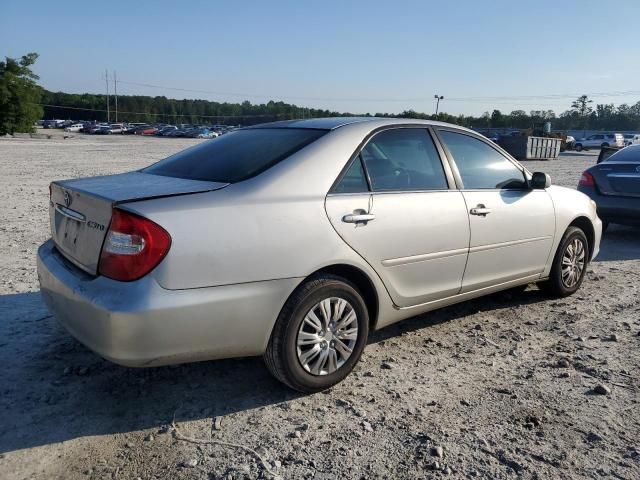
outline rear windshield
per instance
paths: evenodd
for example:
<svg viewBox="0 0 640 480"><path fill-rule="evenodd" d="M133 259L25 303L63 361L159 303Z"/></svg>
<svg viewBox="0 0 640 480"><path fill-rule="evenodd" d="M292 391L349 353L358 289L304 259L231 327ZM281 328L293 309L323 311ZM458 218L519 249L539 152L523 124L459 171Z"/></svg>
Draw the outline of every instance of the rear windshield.
<svg viewBox="0 0 640 480"><path fill-rule="evenodd" d="M244 180L259 174L313 142L326 133L326 130L283 128L259 128L240 130L225 134L215 139L207 141L173 155L141 171L146 173L187 179L233 183Z"/></svg>
<svg viewBox="0 0 640 480"><path fill-rule="evenodd" d="M620 150L607 158L603 161L610 162L625 162L640 163L640 146L630 146Z"/></svg>

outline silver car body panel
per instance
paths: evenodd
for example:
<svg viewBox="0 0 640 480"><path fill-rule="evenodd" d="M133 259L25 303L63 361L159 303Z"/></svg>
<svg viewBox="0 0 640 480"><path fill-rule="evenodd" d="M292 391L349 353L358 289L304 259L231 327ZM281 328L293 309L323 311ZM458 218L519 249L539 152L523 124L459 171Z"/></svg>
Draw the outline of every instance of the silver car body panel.
<svg viewBox="0 0 640 480"><path fill-rule="evenodd" d="M281 307L301 279L285 279L188 290L169 291L160 287L154 279L148 276L134 282L118 282L102 277L89 276L68 265L54 248L53 242L49 241L40 247L38 254L38 273L43 297L49 309L58 314L57 318L67 330L81 342L105 358L123 365L140 367L161 365L227 357L259 355L264 352L271 331Z"/></svg>
<svg viewBox="0 0 640 480"><path fill-rule="evenodd" d="M527 192L457 190L452 167L438 144L451 190L438 191L348 194L330 194L331 188L351 158L373 133L383 128L456 128L485 142L484 138L469 130L437 122L370 118L312 120L287 124L332 129L329 133L254 178L230 185L217 184L185 194L123 199L117 207L137 213L163 226L172 236L171 250L151 273L137 281L125 283L74 271L48 241L39 251L38 268L42 291L51 309L75 336L102 355L118 363L139 366L264 353L274 323L287 298L309 275L328 266L345 265L358 269L369 279L378 297L377 317L370 320L375 329L421 313L548 276L554 253L564 231L577 217L587 217L595 230L594 256L599 248L601 224L588 197L575 191L559 187ZM342 222L342 216L364 209L376 217L365 225ZM487 217L470 218L467 211L478 203L490 204L494 211ZM161 177L164 182L182 182L175 178ZM510 159L503 149L485 141ZM514 161L529 179L529 172Z"/></svg>
<svg viewBox="0 0 640 480"><path fill-rule="evenodd" d="M462 192L469 209L481 204L492 211L486 216L469 215L471 235L469 258L464 274L462 293L492 285L540 273L545 269L555 233L555 223L553 203L547 192L543 190L476 190Z"/></svg>
<svg viewBox="0 0 640 480"><path fill-rule="evenodd" d="M458 191L426 191L422 192L401 192L375 193L371 195L330 195L326 201L326 209L333 226L341 237L373 267L383 280L391 297L396 305L403 307L419 304L459 293L467 259L469 242L469 222L463 195ZM364 223L345 223L342 218L348 214L364 210L375 216L375 220Z"/></svg>

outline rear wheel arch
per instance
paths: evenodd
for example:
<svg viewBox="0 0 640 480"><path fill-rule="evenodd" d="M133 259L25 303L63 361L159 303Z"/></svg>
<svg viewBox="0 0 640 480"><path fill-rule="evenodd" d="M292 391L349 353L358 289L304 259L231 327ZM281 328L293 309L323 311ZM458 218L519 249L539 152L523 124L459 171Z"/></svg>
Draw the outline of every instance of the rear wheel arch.
<svg viewBox="0 0 640 480"><path fill-rule="evenodd" d="M369 314L370 330L375 329L379 311L379 299L378 294L373 282L367 274L359 268L348 264L333 264L317 270L305 278L300 284L303 284L315 276L322 274L330 274L344 279L353 284L359 292L363 298Z"/></svg>
<svg viewBox="0 0 640 480"><path fill-rule="evenodd" d="M574 219L567 227L567 229L570 227L576 227L581 229L584 233L587 239L588 246L589 252L589 261L591 261L594 249L595 237L595 230L591 221L587 216L581 216Z"/></svg>

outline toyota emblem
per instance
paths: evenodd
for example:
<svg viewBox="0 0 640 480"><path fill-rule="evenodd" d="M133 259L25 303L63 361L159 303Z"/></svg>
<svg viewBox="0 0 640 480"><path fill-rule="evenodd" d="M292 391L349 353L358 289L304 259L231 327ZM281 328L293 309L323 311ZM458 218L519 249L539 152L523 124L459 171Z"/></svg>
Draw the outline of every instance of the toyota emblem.
<svg viewBox="0 0 640 480"><path fill-rule="evenodd" d="M64 202L66 207L69 207L72 202L72 198L71 194L67 191L65 189L64 194Z"/></svg>

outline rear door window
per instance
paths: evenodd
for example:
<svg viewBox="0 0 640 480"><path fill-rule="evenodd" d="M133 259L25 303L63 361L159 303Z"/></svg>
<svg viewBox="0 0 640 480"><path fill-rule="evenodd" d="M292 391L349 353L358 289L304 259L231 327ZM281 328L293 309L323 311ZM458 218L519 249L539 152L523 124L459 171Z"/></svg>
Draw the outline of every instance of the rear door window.
<svg viewBox="0 0 640 480"><path fill-rule="evenodd" d="M604 160L606 162L622 162L637 163L640 167L640 146L629 146L631 147L626 147L618 151Z"/></svg>
<svg viewBox="0 0 640 480"><path fill-rule="evenodd" d="M233 183L248 179L264 171L308 145L327 133L327 130L286 128L255 128L234 131L182 151L142 170L146 173L187 179Z"/></svg>

